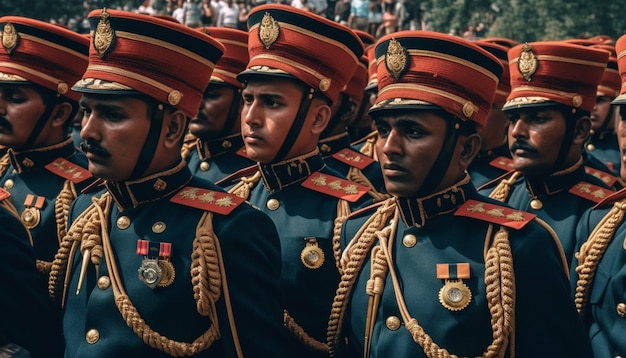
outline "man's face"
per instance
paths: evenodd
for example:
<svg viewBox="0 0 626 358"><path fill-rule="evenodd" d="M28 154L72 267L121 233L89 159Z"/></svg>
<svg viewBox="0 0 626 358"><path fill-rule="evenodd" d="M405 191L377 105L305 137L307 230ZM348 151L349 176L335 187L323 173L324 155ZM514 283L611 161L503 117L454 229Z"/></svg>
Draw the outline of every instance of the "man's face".
<svg viewBox="0 0 626 358"><path fill-rule="evenodd" d="M241 131L244 141L247 155L250 159L262 163L269 163L273 161L286 138L298 111L303 92L302 87L288 79L275 78L268 81L250 81L242 92L243 104L241 119ZM319 135L316 137L311 135L311 128L313 120L312 115L313 103L296 141L290 150L285 159L292 158L309 152L316 148Z"/></svg>
<svg viewBox="0 0 626 358"><path fill-rule="evenodd" d="M598 96L596 102L596 104L593 109L590 116L592 129L596 131L600 129L604 122L612 119L606 119L609 114L611 106L611 98L604 96ZM609 122L607 128L612 128L611 122L610 124Z"/></svg>
<svg viewBox="0 0 626 358"><path fill-rule="evenodd" d="M620 176L622 180L626 180L626 105L619 105L619 117L617 123L616 131L618 138L618 142L620 154L621 163L620 168Z"/></svg>
<svg viewBox="0 0 626 358"><path fill-rule="evenodd" d="M234 87L217 85L209 85L207 89L204 93L199 112L195 118L190 121L189 130L192 134L204 140L217 138L221 133L227 120L230 110L231 105L235 97L238 93ZM235 125L232 133L239 131L239 126Z"/></svg>
<svg viewBox="0 0 626 358"><path fill-rule="evenodd" d="M17 150L29 148L21 148L28 139L36 124L45 111L46 107L42 97L34 87L27 85L15 85L0 85L0 145L7 147L11 147ZM37 145L36 141L33 146Z"/></svg>
<svg viewBox="0 0 626 358"><path fill-rule="evenodd" d="M431 112L423 111L416 111L412 113L405 113L401 115L395 115L376 116L374 120L379 136L376 145L376 150L381 166L386 189L390 194L400 197L410 197L419 191L432 167L442 148L446 134L447 123L445 119Z"/></svg>
<svg viewBox="0 0 626 358"><path fill-rule="evenodd" d="M131 176L148 133L150 125L147 103L143 100L135 97L107 95L84 95L80 102L81 107L84 111L80 135L83 140L87 141L88 147L86 155L89 161L89 170L94 176L109 180L126 180Z"/></svg>
<svg viewBox="0 0 626 358"><path fill-rule="evenodd" d="M508 132L508 141L514 164L515 169L520 170L525 176L536 176L549 174L553 168L558 156L565 132L566 124L562 113L552 109L522 109L506 112L510 122Z"/></svg>

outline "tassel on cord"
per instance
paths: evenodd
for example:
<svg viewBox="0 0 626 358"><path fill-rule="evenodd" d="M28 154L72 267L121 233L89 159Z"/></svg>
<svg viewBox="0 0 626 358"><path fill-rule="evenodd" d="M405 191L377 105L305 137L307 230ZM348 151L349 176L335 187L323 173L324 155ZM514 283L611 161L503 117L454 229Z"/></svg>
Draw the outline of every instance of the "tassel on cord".
<svg viewBox="0 0 626 358"><path fill-rule="evenodd" d="M511 186L514 184L517 179L521 174L522 172L516 171L507 179L502 180L490 194L489 197L493 199L497 200L501 202L506 202L510 191Z"/></svg>
<svg viewBox="0 0 626 358"><path fill-rule="evenodd" d="M259 171L252 176L240 178L242 179L228 191L229 193L245 199L247 200L253 187L257 184L261 177L261 172Z"/></svg>

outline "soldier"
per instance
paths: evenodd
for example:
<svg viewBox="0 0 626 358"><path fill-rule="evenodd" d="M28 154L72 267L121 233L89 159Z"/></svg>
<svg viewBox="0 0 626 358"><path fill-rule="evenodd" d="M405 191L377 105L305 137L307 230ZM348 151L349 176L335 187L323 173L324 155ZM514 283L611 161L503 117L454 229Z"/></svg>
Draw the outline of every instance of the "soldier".
<svg viewBox="0 0 626 358"><path fill-rule="evenodd" d="M193 177L180 153L189 118L196 115L212 71L224 48L220 43L202 32L168 21L140 14L105 9L92 11L88 16L94 39L90 48L89 65L82 79L72 87L83 94L80 103L85 112L81 133L91 172L104 180L105 188L93 197L79 196L70 212L71 225L55 258L49 281L50 293L64 302L64 331L67 357L148 357L185 356L238 357L254 355L270 357L287 356L282 343L282 305L280 301L280 246L275 227L268 217L207 181Z"/></svg>
<svg viewBox="0 0 626 358"><path fill-rule="evenodd" d="M603 181L585 172L582 151L590 129L589 114L595 105L596 89L608 60L608 52L562 42L536 42L516 46L508 52L512 91L503 109L511 123L508 129L508 142L515 170L501 180L489 196L505 202L517 209L529 211L547 222L557 233L569 264L573 256L575 241L575 227L582 213L611 193Z"/></svg>
<svg viewBox="0 0 626 358"><path fill-rule="evenodd" d="M624 317L626 317L626 300L624 284L626 275L626 250L623 239L626 234L626 222L623 217L626 210L626 189L622 189L592 210L587 211L580 221L577 232L577 253L572 268L572 285L574 289L576 306L585 321L595 357L617 357L626 355L626 340L624 336ZM626 118L626 86L622 86L620 95L611 103L618 106L622 118L617 125L619 148L626 149L626 122L622 119ZM616 43L620 74L622 83L626 83L626 36L622 36ZM626 159L622 156L620 174L622 180L626 179Z"/></svg>
<svg viewBox="0 0 626 358"><path fill-rule="evenodd" d="M476 41L477 45L483 48L498 58L503 65L504 69L498 83L494 101L491 109L487 117L485 125L477 128L478 133L481 138L481 145L480 152L473 160L468 169L472 182L478 189L481 194L488 195L488 192L482 193L481 186L506 173L512 169L511 155L507 143L507 134L508 120L502 110L502 108L511 90L509 77L508 60L507 53L509 48L490 42L484 40Z"/></svg>
<svg viewBox="0 0 626 358"><path fill-rule="evenodd" d="M86 38L62 27L27 18L7 16L0 18L3 47L0 52L0 145L7 147L7 152L0 160L0 185L10 193L11 197L5 201L12 212L18 215L32 237L38 269L47 275L61 239L65 234L67 212L76 195L92 181L87 170L87 161L84 155L77 151L69 134L69 127L78 109L79 94L69 88L79 79L86 68L89 42Z"/></svg>
<svg viewBox="0 0 626 358"><path fill-rule="evenodd" d="M6 208L0 207L0 265L0 288L3 292L0 296L0 308L2 315L0 322L0 356L21 357L27 352L32 357L61 357L63 353L63 339L60 329L50 329L56 325L61 325L52 306L52 302L48 299L42 276L38 273L33 249L26 230L14 216ZM0 197L7 194L4 190L0 188ZM10 351L14 355L5 355Z"/></svg>
<svg viewBox="0 0 626 358"><path fill-rule="evenodd" d="M363 51L361 41L349 28L306 11L283 5L267 4L252 9L248 21L249 31L248 46L250 58L247 69L238 76L245 85L243 92L242 129L247 155L258 163L255 172L241 178L229 191L245 198L271 217L277 226L281 241L282 263L281 285L285 299L285 325L294 339L290 343L297 347L296 357L327 357L326 335L327 319L339 276L333 257L332 239L334 219L347 214L351 203L359 200L370 188L345 180L340 174L325 165L317 146L320 134L326 126L331 115L331 107L350 78Z"/></svg>
<svg viewBox="0 0 626 358"><path fill-rule="evenodd" d="M365 51L367 55L368 63L367 69L368 71L368 82L364 89L364 97L361 103L361 108L359 108L357 116L348 126L348 133L353 141L352 145L363 154L375 159L375 152L372 147L376 140L376 133L374 129L373 121L367 112L372 105L374 105L378 93L376 67L376 61L374 52L375 46L370 44Z"/></svg>
<svg viewBox="0 0 626 358"><path fill-rule="evenodd" d="M240 121L242 104L241 97L242 84L236 78L237 74L244 70L248 62L247 41L247 33L237 29L204 27L199 30L206 32L223 44L225 48L225 52L216 65L212 75L210 84L204 92L202 103L198 115L190 121L189 130L192 135L183 148L183 158L186 158L192 173L202 178L215 182L243 168L255 164L245 156L240 129Z"/></svg>
<svg viewBox="0 0 626 358"><path fill-rule="evenodd" d="M376 146L387 190L394 197L352 214L337 232L344 250L341 259L342 278L333 306L328 335L332 354L350 357L557 357L590 357L589 344L570 297L567 276L557 241L534 215L508 207L478 194L465 170L481 146L474 126L484 124L491 106L502 67L498 59L473 43L448 35L425 31L405 31L382 37L376 47L380 93L376 104L370 109L380 136Z"/></svg>

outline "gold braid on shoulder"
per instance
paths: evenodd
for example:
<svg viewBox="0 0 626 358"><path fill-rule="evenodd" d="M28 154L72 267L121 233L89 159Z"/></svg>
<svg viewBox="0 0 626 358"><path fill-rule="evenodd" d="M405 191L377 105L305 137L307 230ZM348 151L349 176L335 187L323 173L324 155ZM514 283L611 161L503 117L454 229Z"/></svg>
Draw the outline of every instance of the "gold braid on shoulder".
<svg viewBox="0 0 626 358"><path fill-rule="evenodd" d="M185 139L181 149L181 158L185 160L187 160L191 154L191 153L196 146L197 138L194 136L188 136L190 137L185 137Z"/></svg>
<svg viewBox="0 0 626 358"><path fill-rule="evenodd" d="M261 172L257 171L255 174L249 177L242 177L240 181L229 190L228 191L229 193L245 199L247 200L249 198L250 192L254 186L258 183L261 177Z"/></svg>
<svg viewBox="0 0 626 358"><path fill-rule="evenodd" d="M378 202L389 198L391 195L377 191L374 187L370 180L365 176L361 170L355 167L350 167L346 177L349 180L368 187L369 189L368 193L373 199L373 203Z"/></svg>
<svg viewBox="0 0 626 358"><path fill-rule="evenodd" d="M374 160L378 160L375 149L375 145L377 136L372 136L368 138L360 149L359 152L364 155L374 159Z"/></svg>
<svg viewBox="0 0 626 358"><path fill-rule="evenodd" d="M340 244L340 240L341 230L343 223L350 214L351 210L347 201L343 200L339 200L337 206L337 214L334 222L332 244L332 248L336 266L338 269L340 274L342 274L342 268L340 264L341 250Z"/></svg>
<svg viewBox="0 0 626 358"><path fill-rule="evenodd" d="M3 176L10 165L10 158L8 153L6 153L1 157L0 158L0 177L2 177Z"/></svg>
<svg viewBox="0 0 626 358"><path fill-rule="evenodd" d="M384 228L391 217L395 209L395 199L391 198L386 200L359 230L348 246L344 251L340 260L340 265L343 269L340 282L333 302L329 319L329 327L327 333L327 343L329 346L329 353L331 357L335 356L337 345L340 339L344 316L351 293L351 289L358 276L358 274L370 250L376 241L376 233Z"/></svg>
<svg viewBox="0 0 626 358"><path fill-rule="evenodd" d="M510 191L510 188L517 179L522 173L516 170L508 179L503 179L494 189L490 194L489 197L493 199L497 200L504 203L507 199Z"/></svg>
<svg viewBox="0 0 626 358"><path fill-rule="evenodd" d="M626 208L626 198L613 204L613 208L605 215L582 245L579 252L574 255L578 261L578 265L575 269L578 276L575 293L575 304L579 313L583 313L589 297L589 289L593 281L597 267L609 244L614 236L616 229L623 219Z"/></svg>

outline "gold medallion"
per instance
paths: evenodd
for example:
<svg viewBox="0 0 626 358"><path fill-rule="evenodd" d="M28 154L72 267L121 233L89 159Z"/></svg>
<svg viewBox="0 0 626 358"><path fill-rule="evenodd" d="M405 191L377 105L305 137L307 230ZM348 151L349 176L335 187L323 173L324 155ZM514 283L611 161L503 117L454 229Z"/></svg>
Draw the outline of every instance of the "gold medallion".
<svg viewBox="0 0 626 358"><path fill-rule="evenodd" d="M530 82L531 76L537 71L538 65L538 61L537 57L532 50L531 46L527 42L523 47L522 51L519 57L517 66L519 71L523 78Z"/></svg>
<svg viewBox="0 0 626 358"><path fill-rule="evenodd" d="M209 170L210 166L210 164L208 162L204 161L200 163L199 167L201 171L205 171Z"/></svg>
<svg viewBox="0 0 626 358"><path fill-rule="evenodd" d="M321 248L319 248L316 238L307 238L307 242L305 247L301 253L301 261L307 268L314 269L321 267L324 262L325 257L324 253Z"/></svg>
<svg viewBox="0 0 626 358"><path fill-rule="evenodd" d="M392 38L388 45L387 52L385 56L385 61L386 67L388 71L397 82L403 73L407 70L409 62L409 56L406 49L402 46L400 42Z"/></svg>
<svg viewBox="0 0 626 358"><path fill-rule="evenodd" d="M19 42L19 35L14 26L10 22L5 24L2 34L2 44L8 54L10 55L12 51L16 48Z"/></svg>
<svg viewBox="0 0 626 358"><path fill-rule="evenodd" d="M162 287L166 287L172 284L174 280L175 276L175 272L173 264L168 260L158 260L158 264L162 270L161 280L157 283L157 286Z"/></svg>
<svg viewBox="0 0 626 358"><path fill-rule="evenodd" d="M40 222L41 218L40 210L34 207L26 207L22 213L21 216L21 221L26 228L28 229L32 229L36 227Z"/></svg>
<svg viewBox="0 0 626 358"><path fill-rule="evenodd" d="M466 285L460 280L446 280L444 285L439 292L439 301L445 308L451 311L458 311L464 309L471 301L472 296L469 287Z"/></svg>
<svg viewBox="0 0 626 358"><path fill-rule="evenodd" d="M587 144L587 147L586 147L588 151L594 151L595 149L595 145L591 143Z"/></svg>
<svg viewBox="0 0 626 358"><path fill-rule="evenodd" d="M152 259L144 258L138 272L139 279L149 287L154 288L162 281L163 275L163 270L159 264L158 259Z"/></svg>
<svg viewBox="0 0 626 358"><path fill-rule="evenodd" d="M542 209L543 205L543 203L538 199L534 199L530 201L530 207L535 210L539 210Z"/></svg>
<svg viewBox="0 0 626 358"><path fill-rule="evenodd" d="M277 21L271 16L269 12L266 12L264 15L259 27L258 34L259 39L264 46L266 50L269 50L272 44L277 40L280 33L280 28Z"/></svg>
<svg viewBox="0 0 626 358"><path fill-rule="evenodd" d="M93 37L93 43L96 50L100 58L104 58L113 48L116 39L115 32L111 26L110 21L110 16L105 7L102 12Z"/></svg>

